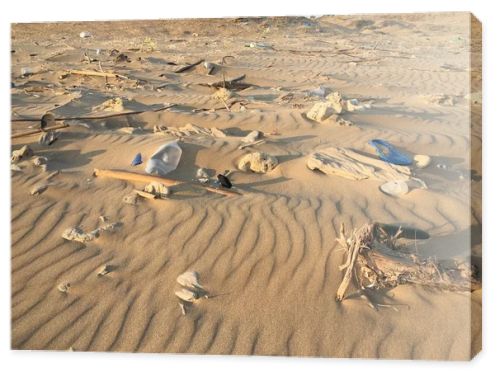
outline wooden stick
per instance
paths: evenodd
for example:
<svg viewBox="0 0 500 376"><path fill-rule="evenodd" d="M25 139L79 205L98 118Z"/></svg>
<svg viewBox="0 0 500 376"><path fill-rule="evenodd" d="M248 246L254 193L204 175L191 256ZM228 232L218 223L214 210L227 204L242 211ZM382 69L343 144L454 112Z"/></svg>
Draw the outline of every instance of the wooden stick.
<svg viewBox="0 0 500 376"><path fill-rule="evenodd" d="M106 72L102 72L86 70L71 70L70 69L69 74L86 75L91 76L95 76L111 78L117 78L128 79L128 77L115 73L110 72L110 73Z"/></svg>
<svg viewBox="0 0 500 376"><path fill-rule="evenodd" d="M170 108L175 106L175 104L169 104L169 105L162 107L158 109L154 109L150 110L150 109L138 111L133 111L121 113L113 113L104 115L96 116L80 116L76 117L56 118L53 120L58 121L83 120L97 120L115 117L140 114L148 112L159 112ZM11 122L40 122L40 119L32 118L23 118L19 119L12 119ZM48 127L46 130L50 130Z"/></svg>
<svg viewBox="0 0 500 376"><path fill-rule="evenodd" d="M94 175L97 176L107 177L116 179L129 181L146 183L157 182L163 184L167 186L172 186L184 183L188 183L178 180L160 177L152 175L147 175L136 173L123 171L111 170L106 170L94 169ZM208 191L217 193L222 194L228 196L237 196L241 195L239 192L233 191L223 188L215 188L198 184L189 183L197 187L202 188Z"/></svg>
<svg viewBox="0 0 500 376"><path fill-rule="evenodd" d="M19 133L11 135L11 138L18 138L26 136L38 134L40 133L49 131L68 127L67 123L55 126L46 128L44 130L38 129L34 129ZM38 121L40 121L39 118Z"/></svg>
<svg viewBox="0 0 500 376"><path fill-rule="evenodd" d="M192 64L189 64L181 67L174 71L176 73L181 73L185 71L190 69L191 68L200 64L205 61L202 59Z"/></svg>

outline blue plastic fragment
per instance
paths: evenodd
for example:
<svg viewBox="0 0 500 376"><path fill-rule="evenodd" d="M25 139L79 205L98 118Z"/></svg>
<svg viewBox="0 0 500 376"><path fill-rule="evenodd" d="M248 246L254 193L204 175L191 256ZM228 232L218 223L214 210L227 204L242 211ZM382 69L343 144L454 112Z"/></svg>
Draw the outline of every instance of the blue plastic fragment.
<svg viewBox="0 0 500 376"><path fill-rule="evenodd" d="M131 163L132 166L135 166L143 163L142 158L141 153L138 153L135 157Z"/></svg>
<svg viewBox="0 0 500 376"><path fill-rule="evenodd" d="M393 164L400 165L412 165L413 161L412 157L398 150L392 145L388 142L384 140L378 139L373 139L368 143L375 148L377 153L382 160Z"/></svg>

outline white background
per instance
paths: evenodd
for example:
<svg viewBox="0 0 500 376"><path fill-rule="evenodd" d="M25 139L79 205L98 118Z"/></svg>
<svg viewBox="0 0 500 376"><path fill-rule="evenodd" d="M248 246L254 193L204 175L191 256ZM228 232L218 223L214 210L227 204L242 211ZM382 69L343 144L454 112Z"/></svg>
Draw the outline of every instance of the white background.
<svg viewBox="0 0 500 376"><path fill-rule="evenodd" d="M98 375L102 374L141 375L153 373L170 374L230 374L255 375L261 373L296 375L310 373L384 375L452 375L491 374L500 359L500 316L498 298L500 291L499 249L500 241L496 234L499 230L493 216L500 209L498 197L499 188L498 179L499 168L494 166L499 160L499 107L500 35L500 20L493 0L418 0L413 1L365 0L346 0L341 2L312 0L273 2L269 0L235 0L227 1L205 0L164 1L127 1L83 0L76 2L68 1L15 1L3 0L0 28L1 47L0 70L2 84L0 108L1 112L0 138L2 155L0 173L1 210L0 277L0 369L3 375ZM182 18L236 16L305 15L371 13L427 12L430 11L471 11L483 22L483 111L484 243L483 351L471 362L425 362L299 358L212 356L100 353L71 353L10 351L10 172L9 164L10 148L10 78L10 26L11 22L130 19Z"/></svg>

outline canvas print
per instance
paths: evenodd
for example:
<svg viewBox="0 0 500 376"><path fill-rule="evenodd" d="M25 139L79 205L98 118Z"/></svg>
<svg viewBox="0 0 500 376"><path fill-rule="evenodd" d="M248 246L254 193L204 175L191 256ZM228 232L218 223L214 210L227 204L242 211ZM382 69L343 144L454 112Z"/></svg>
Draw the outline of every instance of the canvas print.
<svg viewBox="0 0 500 376"><path fill-rule="evenodd" d="M78 22L17 23L11 25L11 348L19 350L93 351L405 359L468 360L481 350L481 177L481 23L470 13L404 14Z"/></svg>

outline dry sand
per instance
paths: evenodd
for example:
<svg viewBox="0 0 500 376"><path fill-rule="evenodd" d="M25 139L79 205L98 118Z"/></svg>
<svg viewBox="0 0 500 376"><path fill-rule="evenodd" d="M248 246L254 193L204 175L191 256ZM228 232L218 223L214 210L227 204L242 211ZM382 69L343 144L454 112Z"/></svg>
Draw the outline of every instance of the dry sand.
<svg viewBox="0 0 500 376"><path fill-rule="evenodd" d="M376 297L380 303L397 304L398 312L389 308L372 309L352 291L342 304L334 300L341 277L342 253L336 250L336 237L342 222L349 229L373 221L417 227L429 233L431 239L415 241L420 254L445 259L469 257L472 243L473 263L481 264L480 203L470 212L471 180L476 199L480 199L481 165L470 165L470 111L475 124L474 139L480 142L481 106L467 101L471 72L477 80L471 91L480 91L480 72L470 67L469 13L305 18L290 18L79 23L17 24L12 26L12 118L37 117L50 110L58 117L93 116L92 108L109 98L122 97L125 111L156 109L167 103L181 104L169 110L90 121L61 130L60 139L50 146L39 146L36 136L12 139L13 150L26 144L49 161L46 173L24 161L21 172L12 172L12 348L50 350L167 352L468 360L481 346L481 289L468 293L446 292L411 285L401 286ZM253 129L267 133L266 143L240 151L238 138L186 137L179 144L184 151L179 166L169 177L192 181L199 166L218 173L236 168L238 158L249 151L262 151L278 157L279 166L267 174L233 172L230 178L242 195L230 198L192 188L177 188L168 200L141 200L134 206L123 203L121 198L144 185L91 176L94 168L127 170L144 173L145 164L130 168L130 162L139 151L145 160L171 136L153 134L154 125L181 127L188 123L225 130L233 136L243 136ZM305 161L311 152L329 146L347 147L374 156L368 140L382 138L410 153L431 155L433 164L416 174L427 182L428 190L414 190L399 199L382 194L375 180L352 181L307 170ZM372 105L371 109L341 116L355 124L351 127L316 123L303 116L319 98L306 94L320 86ZM195 303L183 317L175 294L177 276L187 270L196 270L211 297ZM246 102L242 111L237 103L229 113L212 95L214 90L197 84L221 80L223 70L227 80L243 74L251 87L234 93ZM124 223L122 227L86 244L67 241L60 236L67 227L80 226L87 232L100 226L99 215ZM98 64L81 61L86 48L90 57L101 59L103 71L114 71L131 79L123 80L79 76L59 77L69 69L98 69ZM201 66L175 74L176 65L204 59L218 64L225 55L232 55L208 77ZM30 189L55 169L61 171L42 195L30 196ZM132 62L114 62L108 53L114 48L127 55ZM13 133L26 129L31 123L12 122ZM143 128L136 135L118 132L121 127ZM21 67L31 67L36 74L20 78ZM136 50L149 47L146 36L157 44L154 52ZM105 263L111 266L109 274L96 275ZM57 290L61 283L71 283L67 294ZM473 40L473 50L478 58L480 40ZM278 99L289 92L295 96L288 102ZM90 31L92 38L79 38L80 31ZM447 171L435 167L445 163ZM213 108L217 111L190 111Z"/></svg>

